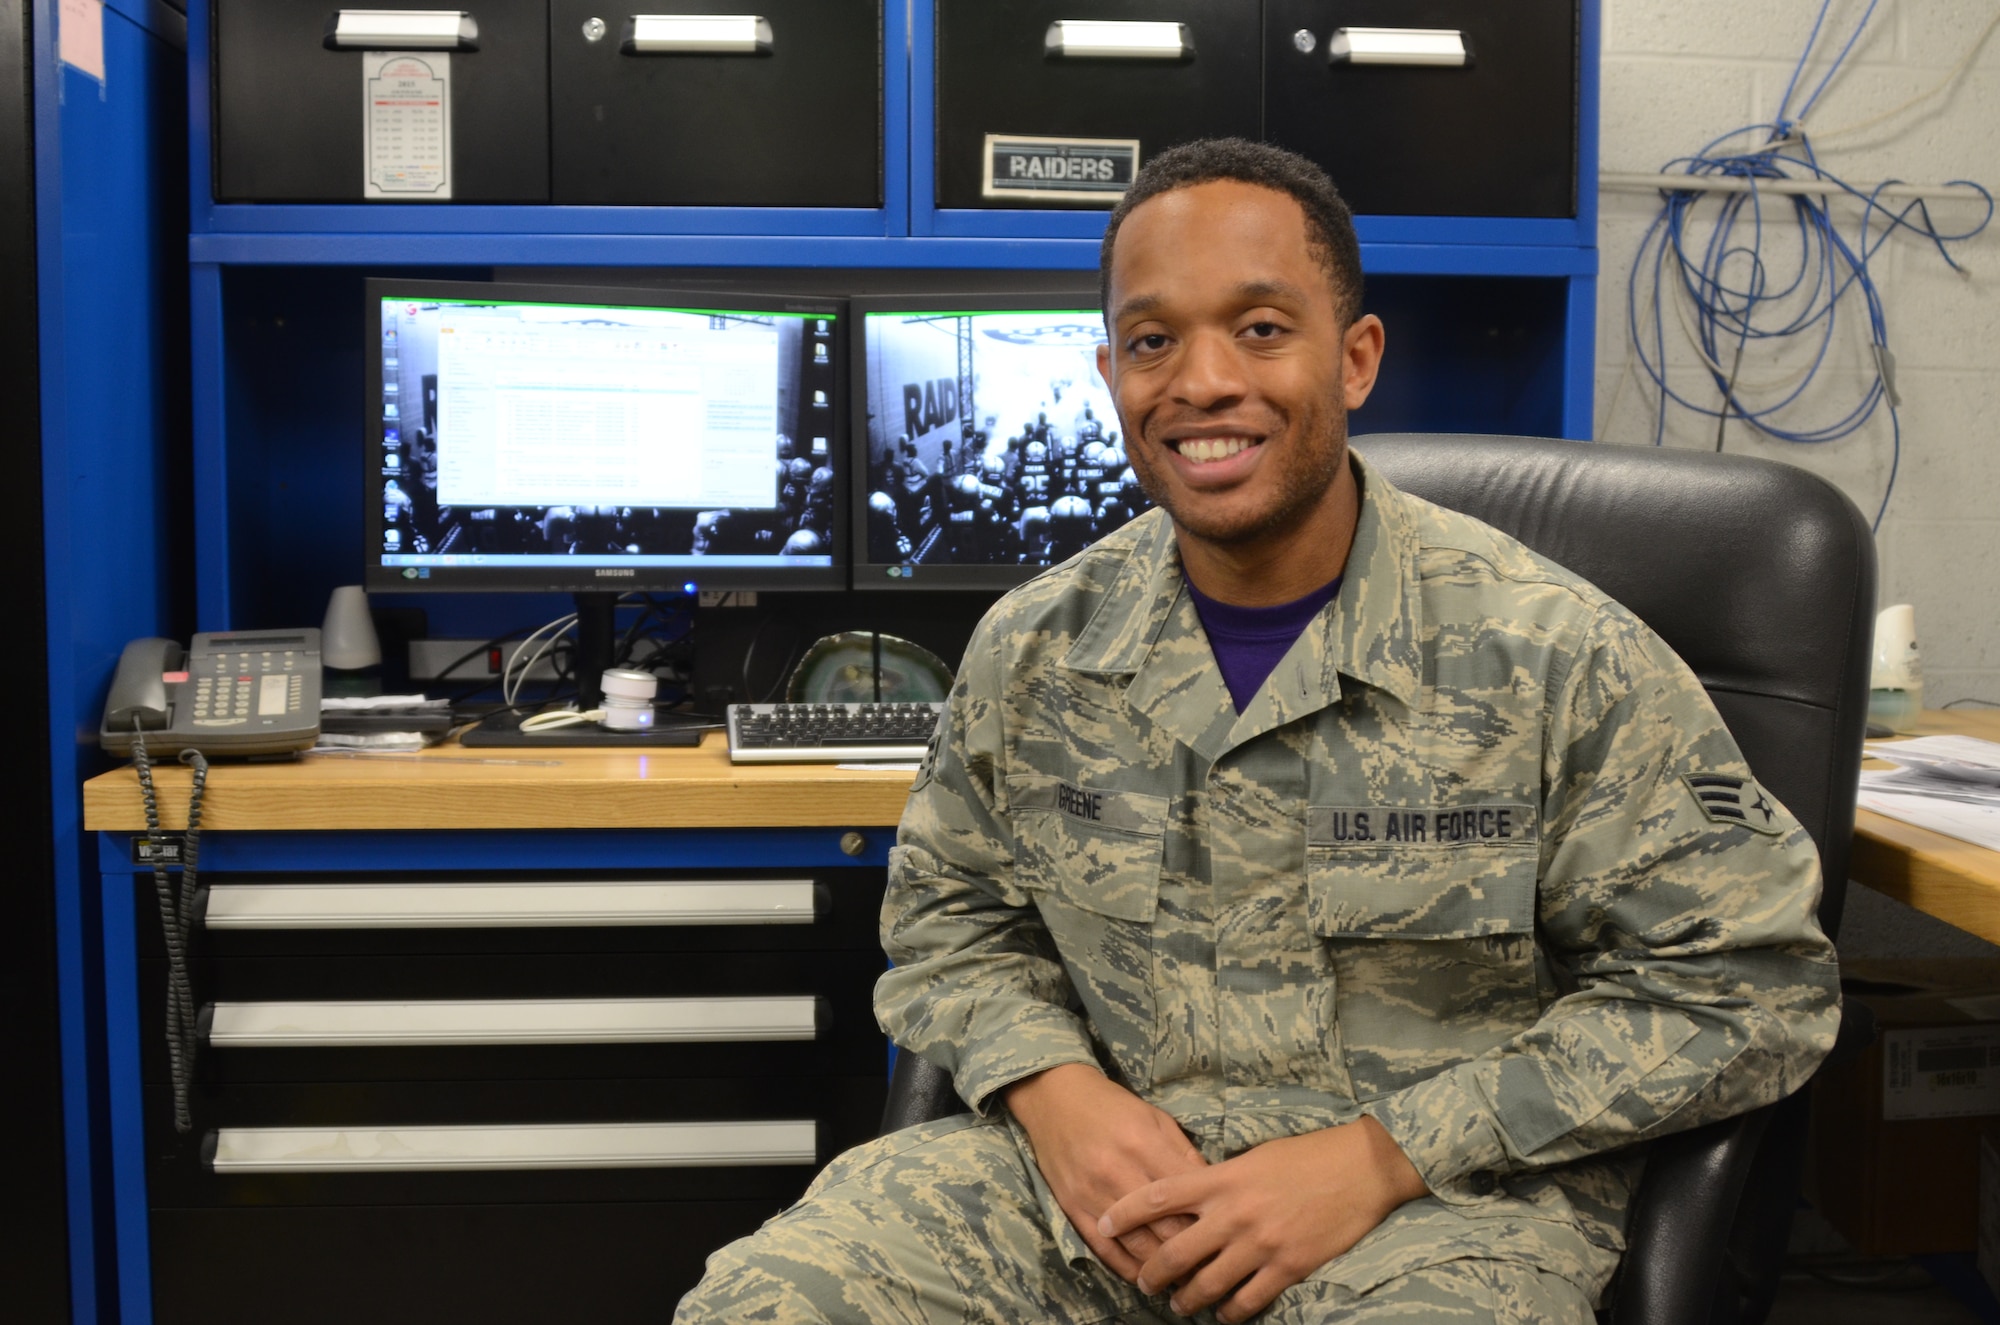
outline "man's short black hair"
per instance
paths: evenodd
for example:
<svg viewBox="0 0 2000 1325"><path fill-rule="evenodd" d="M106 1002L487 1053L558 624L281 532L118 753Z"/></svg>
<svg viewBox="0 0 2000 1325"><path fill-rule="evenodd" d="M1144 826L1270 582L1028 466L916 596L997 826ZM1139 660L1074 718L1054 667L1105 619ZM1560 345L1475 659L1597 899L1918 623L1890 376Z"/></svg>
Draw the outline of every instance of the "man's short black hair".
<svg viewBox="0 0 2000 1325"><path fill-rule="evenodd" d="M1144 165L1109 217L1100 251L1100 300L1109 321L1110 278L1115 241L1124 220L1142 203L1169 191L1228 179L1271 189L1295 199L1304 214L1308 245L1333 286L1335 311L1344 329L1360 316L1364 282L1357 241L1350 210L1323 169L1298 154L1271 145L1238 138L1196 140L1167 150Z"/></svg>

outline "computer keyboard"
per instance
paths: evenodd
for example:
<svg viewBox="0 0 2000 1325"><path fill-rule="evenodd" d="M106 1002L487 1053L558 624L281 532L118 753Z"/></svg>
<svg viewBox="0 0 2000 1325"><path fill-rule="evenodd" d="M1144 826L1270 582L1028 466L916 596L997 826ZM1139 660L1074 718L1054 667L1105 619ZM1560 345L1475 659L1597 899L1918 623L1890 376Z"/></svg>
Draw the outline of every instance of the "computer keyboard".
<svg viewBox="0 0 2000 1325"><path fill-rule="evenodd" d="M731 704L727 710L727 728L732 762L829 762L918 760L924 755L944 705L940 702Z"/></svg>

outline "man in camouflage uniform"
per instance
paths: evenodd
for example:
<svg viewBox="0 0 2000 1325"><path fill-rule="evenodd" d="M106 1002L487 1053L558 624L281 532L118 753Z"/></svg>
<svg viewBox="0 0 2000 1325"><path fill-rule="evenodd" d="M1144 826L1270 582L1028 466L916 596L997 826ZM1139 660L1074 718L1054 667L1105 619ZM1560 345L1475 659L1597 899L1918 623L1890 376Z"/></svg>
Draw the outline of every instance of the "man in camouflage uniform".
<svg viewBox="0 0 2000 1325"><path fill-rule="evenodd" d="M798 1205L715 1256L682 1321L1002 1322L1205 1321L1587 1321L1616 1264L1639 1160L1630 1143L1737 1113L1796 1089L1831 1043L1838 1003L1831 949L1815 924L1816 854L1801 827L1757 787L1697 681L1652 633L1591 586L1486 526L1402 494L1346 449L1345 413L1366 399L1383 346L1380 322L1359 315L1360 271L1344 210L1317 169L1268 147L1224 141L1156 158L1114 215L1105 241L1109 340L1102 364L1155 510L1002 600L976 632L892 853L878 1013L895 1041L945 1067L973 1113L884 1138L837 1158ZM1323 601L1254 682L1231 670L1230 607L1275 610Z"/></svg>

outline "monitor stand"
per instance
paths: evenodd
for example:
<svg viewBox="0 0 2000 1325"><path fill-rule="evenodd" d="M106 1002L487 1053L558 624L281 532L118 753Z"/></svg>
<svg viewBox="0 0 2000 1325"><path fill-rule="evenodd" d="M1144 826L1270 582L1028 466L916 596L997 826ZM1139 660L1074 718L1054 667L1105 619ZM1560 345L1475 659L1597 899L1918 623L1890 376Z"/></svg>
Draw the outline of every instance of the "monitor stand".
<svg viewBox="0 0 2000 1325"><path fill-rule="evenodd" d="M518 727L527 714L516 712L497 712L460 735L459 744L469 747L544 748L666 747L699 745L703 732L722 726L716 719L680 713L661 713L656 709L654 729L642 732L608 730L590 722L541 731L523 732ZM601 679L616 653L615 608L620 594L615 591L580 591L575 593L577 645L578 707L586 712L599 706L602 698Z"/></svg>

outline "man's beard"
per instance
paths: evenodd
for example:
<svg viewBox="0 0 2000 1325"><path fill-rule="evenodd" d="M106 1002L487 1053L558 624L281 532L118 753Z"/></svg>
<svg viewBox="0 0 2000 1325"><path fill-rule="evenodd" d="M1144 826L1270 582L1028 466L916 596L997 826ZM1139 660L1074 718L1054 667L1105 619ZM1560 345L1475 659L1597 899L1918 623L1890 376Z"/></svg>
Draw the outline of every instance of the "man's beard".
<svg viewBox="0 0 2000 1325"><path fill-rule="evenodd" d="M1252 542L1301 523L1319 505L1346 459L1347 415L1342 403L1335 399L1302 421L1303 446L1293 454L1280 478L1275 508L1260 516L1217 516L1186 508L1199 505L1197 494L1186 494L1195 500L1182 502L1169 484L1160 480L1150 463L1133 463L1135 476L1153 504L1164 509L1178 528L1206 542L1224 546ZM1142 449L1155 444L1141 437Z"/></svg>

